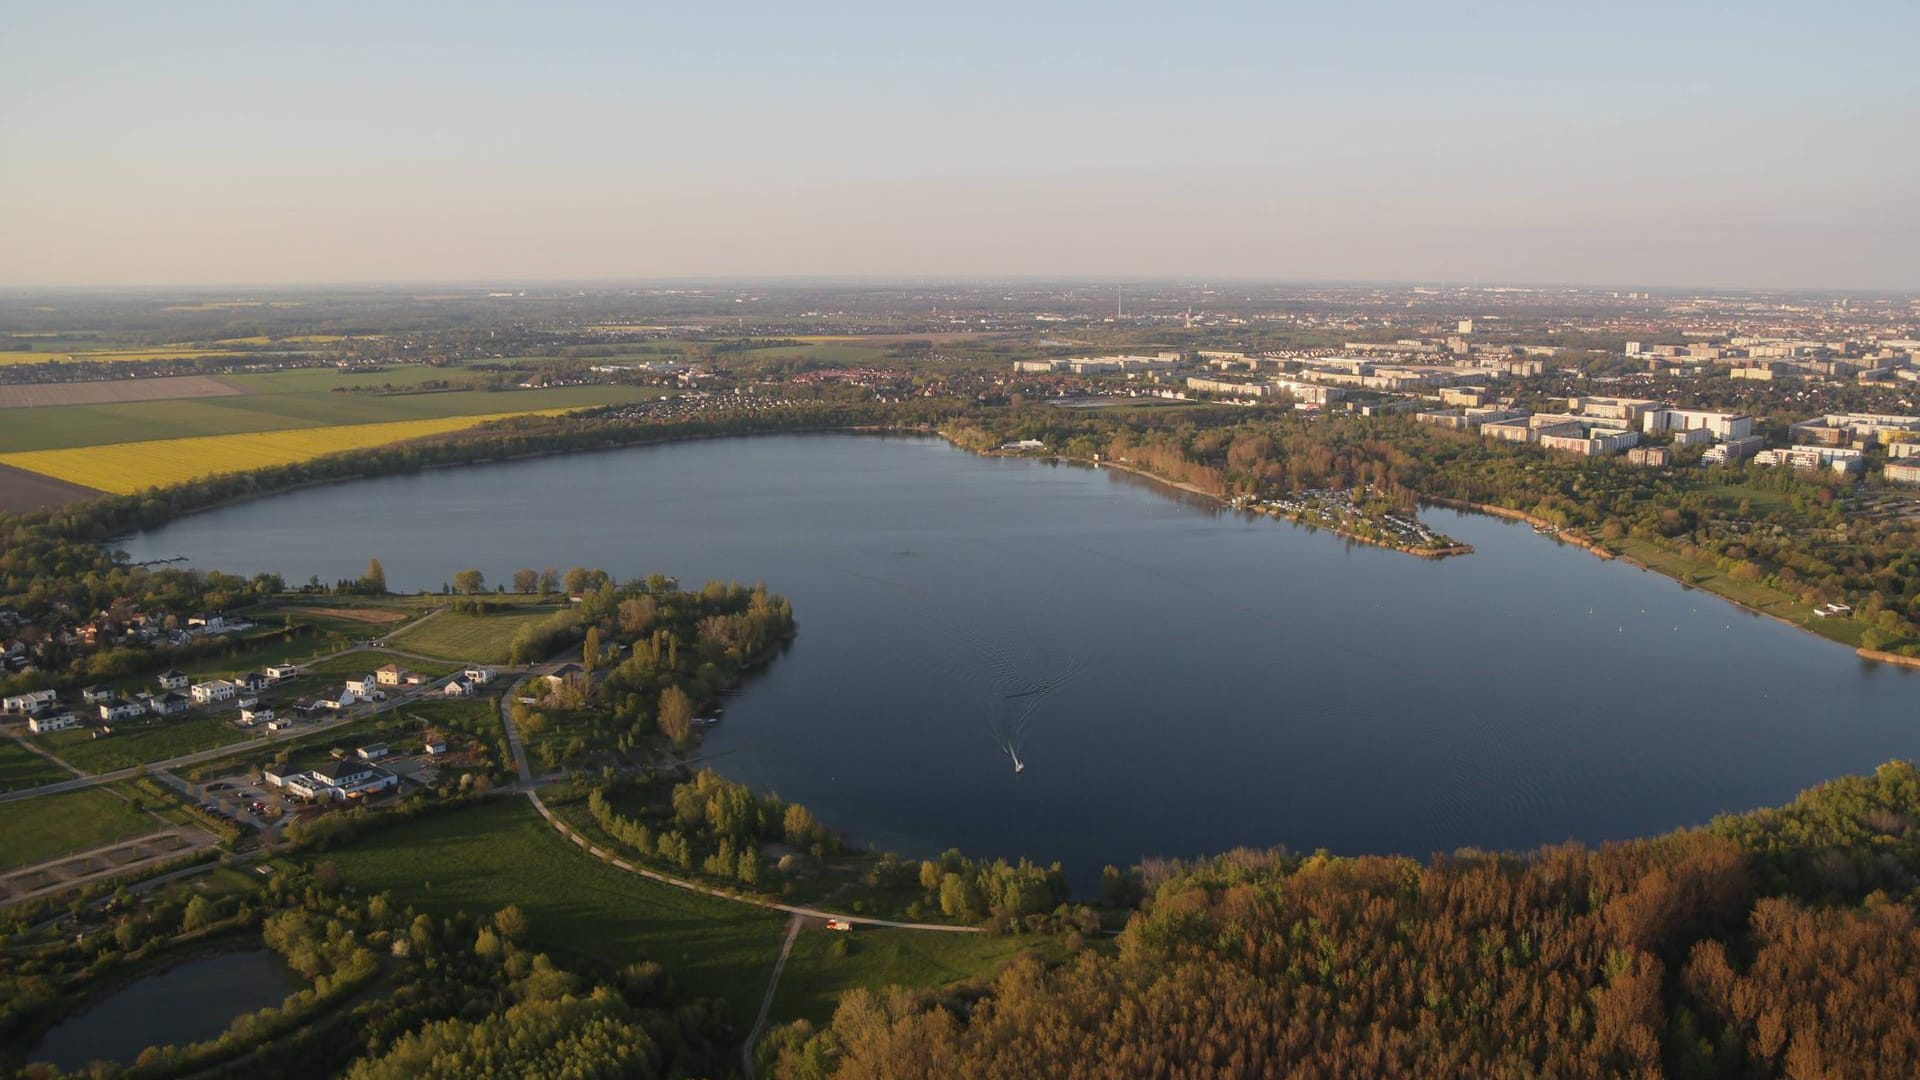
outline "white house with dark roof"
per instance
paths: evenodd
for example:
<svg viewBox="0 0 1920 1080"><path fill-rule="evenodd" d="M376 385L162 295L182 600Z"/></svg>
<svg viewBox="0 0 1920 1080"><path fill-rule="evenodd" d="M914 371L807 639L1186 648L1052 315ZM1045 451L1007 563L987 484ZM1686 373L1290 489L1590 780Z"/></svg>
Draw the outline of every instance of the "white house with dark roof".
<svg viewBox="0 0 1920 1080"><path fill-rule="evenodd" d="M367 761L346 757L331 761L306 772L282 777L280 782L288 792L299 797L317 801L331 801L356 799L397 787L400 780L396 775Z"/></svg>
<svg viewBox="0 0 1920 1080"><path fill-rule="evenodd" d="M158 676L157 680L162 689L171 691L186 689L190 683L190 676L174 668Z"/></svg>

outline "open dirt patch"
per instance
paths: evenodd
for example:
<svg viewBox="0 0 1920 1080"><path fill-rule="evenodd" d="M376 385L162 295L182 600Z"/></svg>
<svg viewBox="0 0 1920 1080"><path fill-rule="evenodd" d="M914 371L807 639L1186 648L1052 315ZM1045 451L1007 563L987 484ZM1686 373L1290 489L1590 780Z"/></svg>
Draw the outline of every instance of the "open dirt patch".
<svg viewBox="0 0 1920 1080"><path fill-rule="evenodd" d="M382 609L301 607L298 611L319 616L378 625L385 625L403 621L409 617L406 613Z"/></svg>
<svg viewBox="0 0 1920 1080"><path fill-rule="evenodd" d="M94 489L5 465L0 465L0 512L21 513L99 498L103 493Z"/></svg>
<svg viewBox="0 0 1920 1080"><path fill-rule="evenodd" d="M107 404L159 400L235 396L245 394L244 390L213 376L176 376L174 377L123 379L67 383L44 383L0 384L0 409L49 406Z"/></svg>

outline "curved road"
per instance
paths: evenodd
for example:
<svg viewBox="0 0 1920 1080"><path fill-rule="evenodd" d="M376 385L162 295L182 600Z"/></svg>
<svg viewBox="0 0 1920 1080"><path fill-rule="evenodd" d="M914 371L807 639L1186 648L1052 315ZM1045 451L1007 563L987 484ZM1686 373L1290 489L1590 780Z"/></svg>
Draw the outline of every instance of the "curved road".
<svg viewBox="0 0 1920 1080"><path fill-rule="evenodd" d="M589 854L617 868L670 886L802 917L824 920L840 920L852 924L944 933L982 933L983 927L896 921L782 903L720 889L636 866L600 848L554 815L539 796L521 741L512 721L510 704L519 686L527 680L523 679L512 684L500 700L502 725L520 778L520 786L539 814L560 833Z"/></svg>

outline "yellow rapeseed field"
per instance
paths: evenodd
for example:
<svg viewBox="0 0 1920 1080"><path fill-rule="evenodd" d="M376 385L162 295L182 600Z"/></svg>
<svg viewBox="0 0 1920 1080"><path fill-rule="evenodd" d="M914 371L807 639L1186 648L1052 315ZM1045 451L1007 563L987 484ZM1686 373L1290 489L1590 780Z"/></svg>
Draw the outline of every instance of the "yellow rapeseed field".
<svg viewBox="0 0 1920 1080"><path fill-rule="evenodd" d="M187 359L228 354L220 350L188 348L152 349L81 351L38 351L0 350L0 366L58 361L67 362L127 362Z"/></svg>
<svg viewBox="0 0 1920 1080"><path fill-rule="evenodd" d="M255 433L195 437L0 454L0 463L115 494L130 494L149 487L164 486L211 475L305 461L331 454L450 432L516 415L557 415L571 410L554 409L525 413L505 413L423 420L319 427Z"/></svg>

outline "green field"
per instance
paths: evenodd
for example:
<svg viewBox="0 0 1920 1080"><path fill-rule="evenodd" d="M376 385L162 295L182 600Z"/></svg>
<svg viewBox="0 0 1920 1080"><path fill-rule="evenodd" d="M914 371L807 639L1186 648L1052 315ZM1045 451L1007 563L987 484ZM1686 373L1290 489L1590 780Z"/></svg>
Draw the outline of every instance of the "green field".
<svg viewBox="0 0 1920 1080"><path fill-rule="evenodd" d="M324 657L305 669L313 675L338 676L361 675L374 672L377 668L390 664L395 664L406 670L437 678L460 670L460 665L454 663L414 660L376 649L365 649L352 652Z"/></svg>
<svg viewBox="0 0 1920 1080"><path fill-rule="evenodd" d="M128 802L104 789L94 788L0 804L0 870L52 859L72 851L100 846L124 838L158 831L165 826L146 813L134 810Z"/></svg>
<svg viewBox="0 0 1920 1080"><path fill-rule="evenodd" d="M765 990L783 933L783 919L776 913L655 883L613 868L581 852L544 822L524 798L504 795L473 807L443 812L375 832L347 847L317 855L314 861L334 863L344 881L362 890L391 892L396 901L440 916L462 911L484 914L515 903L527 914L536 945L560 953L607 963L657 960L685 992L724 999L741 1029L750 1024Z"/></svg>
<svg viewBox="0 0 1920 1080"><path fill-rule="evenodd" d="M769 1021L776 1024L805 1018L820 1026L831 1018L841 993L856 988L880 989L890 984L927 989L962 980L990 976L1023 952L1032 951L1048 961L1058 960L1063 952L1057 939L1031 936L927 932L884 928L862 928L848 934L810 927L798 936L783 973Z"/></svg>
<svg viewBox="0 0 1920 1080"><path fill-rule="evenodd" d="M75 767L89 773L108 772L247 740L250 735L232 725L230 713L219 716L203 715L116 727L113 734L94 739L91 728L53 733L42 737L42 745Z"/></svg>
<svg viewBox="0 0 1920 1080"><path fill-rule="evenodd" d="M0 792L29 788L72 778L68 772L12 739L0 739Z"/></svg>
<svg viewBox="0 0 1920 1080"><path fill-rule="evenodd" d="M13 410L0 430L0 453L353 424L435 419L551 409L581 408L649 399L660 395L654 388L621 386L588 386L490 392L472 391L403 395L348 394L317 391L78 406L52 406Z"/></svg>
<svg viewBox="0 0 1920 1080"><path fill-rule="evenodd" d="M1691 561L1646 541L1631 537L1609 542L1609 546L1654 571L1761 612L1776 616L1812 632L1854 648L1860 647L1864 625L1845 618L1831 619L1814 616L1809 605L1795 596L1770 587L1762 582L1735 580L1710 563Z"/></svg>
<svg viewBox="0 0 1920 1080"><path fill-rule="evenodd" d="M394 647L413 652L455 660L497 664L506 662L511 641L523 627L542 621L561 608L549 606L479 616L449 612L441 613L385 637Z"/></svg>

